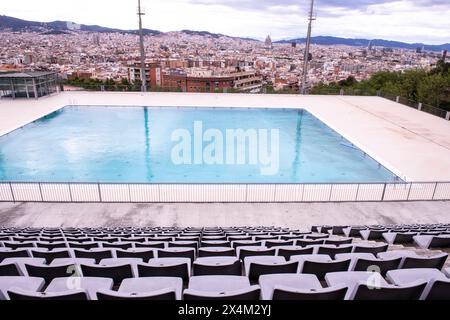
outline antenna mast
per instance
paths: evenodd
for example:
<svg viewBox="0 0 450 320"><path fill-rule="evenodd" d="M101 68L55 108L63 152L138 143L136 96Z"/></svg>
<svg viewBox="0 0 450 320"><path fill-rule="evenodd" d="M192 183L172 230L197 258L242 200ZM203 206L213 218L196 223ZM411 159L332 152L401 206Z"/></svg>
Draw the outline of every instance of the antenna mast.
<svg viewBox="0 0 450 320"><path fill-rule="evenodd" d="M143 93L147 91L146 79L145 66L145 53L144 40L144 36L142 26L142 16L145 15L141 7L141 0L138 0L138 12L137 14L139 18L139 27L140 47L140 52L141 68L141 73L140 71L142 87L141 89Z"/></svg>
<svg viewBox="0 0 450 320"><path fill-rule="evenodd" d="M308 79L307 80L309 63L310 50L311 40L312 26L312 22L317 19L314 16L314 0L311 0L308 29L306 44L305 49L304 61L303 76L302 81L301 94L306 94L307 89L307 85Z"/></svg>

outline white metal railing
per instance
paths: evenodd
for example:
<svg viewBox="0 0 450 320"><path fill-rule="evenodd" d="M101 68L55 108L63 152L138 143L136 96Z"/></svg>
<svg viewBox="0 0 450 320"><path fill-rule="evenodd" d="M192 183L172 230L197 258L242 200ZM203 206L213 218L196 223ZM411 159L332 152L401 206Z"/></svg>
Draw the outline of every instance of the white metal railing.
<svg viewBox="0 0 450 320"><path fill-rule="evenodd" d="M376 202L399 201L435 201L450 200L450 182L379 183L308 184L143 184L135 183L58 183L44 182L40 183L28 182L0 182L0 202L45 202L74 203L167 203L174 202L187 203L191 202L195 203L222 202L227 203L292 202Z"/></svg>

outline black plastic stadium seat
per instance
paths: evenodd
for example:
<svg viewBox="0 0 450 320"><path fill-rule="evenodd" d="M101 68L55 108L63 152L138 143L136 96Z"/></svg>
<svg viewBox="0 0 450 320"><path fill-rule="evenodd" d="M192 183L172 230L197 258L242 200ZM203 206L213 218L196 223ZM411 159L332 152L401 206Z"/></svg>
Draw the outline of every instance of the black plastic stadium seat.
<svg viewBox="0 0 450 320"><path fill-rule="evenodd" d="M276 249L257 250L245 249L241 249L239 252L239 259L243 260L247 257L258 256L275 256L276 254Z"/></svg>
<svg viewBox="0 0 450 320"><path fill-rule="evenodd" d="M74 250L75 257L78 258L85 258L94 259L97 264L101 262L100 261L104 259L108 259L113 257L111 250L105 249L106 250L96 251L92 251Z"/></svg>
<svg viewBox="0 0 450 320"><path fill-rule="evenodd" d="M56 249L60 249L67 248L67 244L64 242L50 242L52 243L46 242L36 242L36 247L39 248L47 249L50 251Z"/></svg>
<svg viewBox="0 0 450 320"><path fill-rule="evenodd" d="M130 243L102 243L102 247L104 248L119 249L126 250L131 248L134 246Z"/></svg>
<svg viewBox="0 0 450 320"><path fill-rule="evenodd" d="M419 300L419 299L427 284L428 283L424 282L419 284L412 284L411 286L399 287L393 287L395 286L377 288L376 290L366 285L362 284L358 286L352 300L397 300L395 301L404 300Z"/></svg>
<svg viewBox="0 0 450 320"><path fill-rule="evenodd" d="M354 248L353 252L356 253L370 253L376 255L379 253L387 251L389 246L388 244L384 244L384 245L373 246L369 246L355 245Z"/></svg>
<svg viewBox="0 0 450 320"><path fill-rule="evenodd" d="M138 267L138 277L173 277L182 278L184 282L189 280L189 266L185 263L179 263L181 264L166 266L163 265L159 266L153 266L138 264L137 269Z"/></svg>
<svg viewBox="0 0 450 320"><path fill-rule="evenodd" d="M58 278L63 278L72 276L77 274L77 270L73 264L69 264L60 266L38 266L25 264L25 267L29 276L32 277L43 278L48 285L53 279Z"/></svg>
<svg viewBox="0 0 450 320"><path fill-rule="evenodd" d="M192 263L195 259L195 249L191 248L186 248L178 247L179 250L175 250L173 251L168 249L166 250L159 250L158 249L157 254L159 258L190 258Z"/></svg>
<svg viewBox="0 0 450 320"><path fill-rule="evenodd" d="M388 271L397 269L399 268L402 261L402 258L393 259L389 260L379 260L381 259L371 260L363 259L359 258L356 263L354 269L354 271L364 271L373 270L373 266L379 269L382 276L385 276Z"/></svg>
<svg viewBox="0 0 450 320"><path fill-rule="evenodd" d="M35 247L35 243L33 242L28 243L26 242L4 242L4 247L9 248L13 250L23 249L28 248L33 248Z"/></svg>
<svg viewBox="0 0 450 320"><path fill-rule="evenodd" d="M191 289L185 290L184 295L184 300L189 301L198 301L196 300L205 301L211 300L216 301L244 301L246 300L251 301L255 301L259 300L260 294L260 289L255 287L256 288L250 288L246 290L241 290L239 291L220 294L209 294L206 292L190 290Z"/></svg>
<svg viewBox="0 0 450 320"><path fill-rule="evenodd" d="M327 288L320 290L312 291L296 291L285 289L275 289L273 295L273 300L279 300L286 301L290 300L305 301L314 301L337 300L344 300L345 297L348 290L345 286L344 288Z"/></svg>
<svg viewBox="0 0 450 320"><path fill-rule="evenodd" d="M47 251L48 252L42 251L38 251L32 250L31 253L33 257L38 258L43 258L45 259L47 264L49 264L55 259L66 258L70 258L70 254L69 251L65 250L61 250Z"/></svg>
<svg viewBox="0 0 450 320"><path fill-rule="evenodd" d="M242 274L242 268L241 261L237 260L231 263L218 263L213 265L211 264L202 264L201 260L197 260L199 261L194 262L193 268L193 272L194 276L222 275L241 276Z"/></svg>
<svg viewBox="0 0 450 320"><path fill-rule="evenodd" d="M112 266L103 266L80 264L83 276L88 277L95 277L108 278L112 279L115 285L120 284L122 280L129 278L133 278L134 277L131 265L127 264Z"/></svg>
<svg viewBox="0 0 450 320"><path fill-rule="evenodd" d="M45 300L52 301L84 301L88 300L87 294L81 290L74 291L70 293L43 293L27 292L19 290L15 291L7 291L11 300L20 301L47 301Z"/></svg>
<svg viewBox="0 0 450 320"><path fill-rule="evenodd" d="M12 263L10 264L1 264L0 267L0 277L6 277L21 276L21 274L16 265L17 264Z"/></svg>
<svg viewBox="0 0 450 320"><path fill-rule="evenodd" d="M163 242L156 242L154 243L135 243L135 248L140 248L157 249L164 249L165 247L165 243Z"/></svg>
<svg viewBox="0 0 450 320"><path fill-rule="evenodd" d="M261 275L272 274L278 274L293 273L293 274L297 273L299 262L287 262L282 264L272 265L257 263L251 263L249 272L248 276L250 280L254 282L258 281L258 280Z"/></svg>
<svg viewBox="0 0 450 320"><path fill-rule="evenodd" d="M346 260L329 262L321 262L305 261L303 265L302 273L308 274L312 274L316 275L319 280L322 281L324 280L327 273L348 271L351 261L350 259Z"/></svg>
<svg viewBox="0 0 450 320"><path fill-rule="evenodd" d="M10 251L0 251L0 264L4 259L11 258L26 258L31 256L27 250L12 250Z"/></svg>
<svg viewBox="0 0 450 320"><path fill-rule="evenodd" d="M351 253L353 249L353 246L344 246L336 247L326 246L322 246L318 248L318 254L320 254L329 255L333 260L337 254Z"/></svg>
<svg viewBox="0 0 450 320"><path fill-rule="evenodd" d="M448 257L448 254L441 254L437 256L429 258L423 257L425 258L406 257L401 267L403 269L427 268L432 268L440 270L442 269Z"/></svg>
<svg viewBox="0 0 450 320"><path fill-rule="evenodd" d="M117 259L118 258L139 258L141 259L145 262L147 262L155 257L155 254L153 250L147 250L143 249L145 250L138 250L140 251L134 250L116 250Z"/></svg>
<svg viewBox="0 0 450 320"><path fill-rule="evenodd" d="M97 292L97 297L99 301L167 301L176 300L176 294L174 291L166 290L162 290L159 292L154 292L146 294L122 294L115 291L103 292Z"/></svg>
<svg viewBox="0 0 450 320"><path fill-rule="evenodd" d="M200 248L198 252L198 255L201 259L201 257L214 257L227 256L231 257L236 256L236 254L235 249L231 248L227 248L217 249L217 247L216 247L212 249L210 248Z"/></svg>
<svg viewBox="0 0 450 320"><path fill-rule="evenodd" d="M292 256L301 255L309 255L313 254L314 248L312 247L300 249L292 248L287 248L283 247L278 249L278 256L286 257L285 258L288 262Z"/></svg>

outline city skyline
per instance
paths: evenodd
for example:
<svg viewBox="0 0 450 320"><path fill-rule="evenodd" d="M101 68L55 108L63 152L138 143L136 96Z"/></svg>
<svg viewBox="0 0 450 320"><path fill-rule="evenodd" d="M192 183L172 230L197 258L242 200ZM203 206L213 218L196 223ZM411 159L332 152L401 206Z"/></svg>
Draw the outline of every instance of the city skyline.
<svg viewBox="0 0 450 320"><path fill-rule="evenodd" d="M250 1L222 0L173 0L157 3L147 0L143 0L143 5L146 9L147 15L144 19L144 27L165 32L186 29L226 34L230 36L247 37L263 40L269 34L276 40L304 37L307 22L306 15L309 1L277 0ZM315 23L313 35L325 35L352 38L379 38L407 42L422 42L430 44L439 44L448 43L450 38L450 22L447 18L450 14L450 6L446 0L404 0L400 1L390 0L363 0L356 2L332 0L316 0L316 10L319 21ZM122 29L137 29L137 19L135 14L137 3L117 0L99 0L95 2L84 0L69 4L45 0L37 2L26 0L18 0L13 3L2 4L1 14L28 20L47 22L58 20L66 20L84 24L93 24ZM102 11L108 14L99 15Z"/></svg>

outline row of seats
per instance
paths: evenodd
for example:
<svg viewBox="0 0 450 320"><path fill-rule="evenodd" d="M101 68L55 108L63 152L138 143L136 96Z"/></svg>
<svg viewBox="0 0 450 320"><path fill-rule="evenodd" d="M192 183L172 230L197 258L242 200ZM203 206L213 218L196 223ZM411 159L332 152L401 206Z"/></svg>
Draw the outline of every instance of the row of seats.
<svg viewBox="0 0 450 320"><path fill-rule="evenodd" d="M408 299L434 299L438 296L446 298L439 288L447 288L447 277L436 284L427 278L417 285L403 284L399 285L389 279L389 272L415 269L417 274L428 274L428 270L434 270L445 277L444 265L449 255L440 254L429 257L419 256L414 251L402 250L389 251L389 244L355 240L351 237L333 234L331 229L319 229L308 232L271 227L241 228L72 228L39 229L25 228L0 228L0 299L187 299L299 299L376 299L382 296L366 293L364 286L360 288L355 284L368 277L388 292L393 292L392 298L406 298L397 292L409 292ZM340 279L351 279L344 283L335 281L331 274L341 274ZM269 282L281 290L267 289Z"/></svg>
<svg viewBox="0 0 450 320"><path fill-rule="evenodd" d="M446 224L438 224L436 225L399 225L377 226L313 226L311 230L315 232L330 233L336 235L341 235L349 237L360 238L367 240L383 241L389 244L415 244L422 249L443 248L450 248L450 225Z"/></svg>
<svg viewBox="0 0 450 320"><path fill-rule="evenodd" d="M267 234L269 233L277 235L303 233L298 230L291 230L287 228L275 228L271 227L267 228L263 227L259 228L244 227L224 228L170 228L55 228L51 229L47 228L4 228L0 228L0 234L14 234L37 235L49 235L62 234L66 235L83 234L95 236L96 235L122 235L149 236L168 235L189 234L199 234L201 233L206 235L221 234L248 234L252 235Z"/></svg>
<svg viewBox="0 0 450 320"><path fill-rule="evenodd" d="M124 279L117 290L113 290L114 283L113 279L90 277L55 278L43 291L45 284L43 279L32 277L0 277L0 298L14 300L175 300L319 300L450 300L450 278L436 269L407 269L389 271L385 277L373 272L335 272L326 274L325 287L314 274L270 274L259 277L258 284L252 285L247 277L237 276L197 276L191 277L187 288L183 290L183 282L181 278L169 277L160 277L129 279Z"/></svg>
<svg viewBox="0 0 450 320"><path fill-rule="evenodd" d="M301 236L277 238L249 237L230 237L222 239L216 238L198 238L190 237L168 238L121 238L56 238L52 239L34 238L13 238L9 239L3 238L0 242L0 247L5 247L13 249L39 247L52 249L57 248L70 247L69 245L81 247L91 245L94 247L100 247L100 244L105 247L122 246L134 247L153 246L158 248L162 243L166 243L173 247L182 245L188 243L192 243L195 248L219 246L226 247L236 247L242 244L248 244L272 246L289 245L297 245L304 242L306 245L315 240L322 240L320 244L350 244L354 240L350 238L343 239L338 237L320 234L312 234L307 236Z"/></svg>
<svg viewBox="0 0 450 320"><path fill-rule="evenodd" d="M398 224L376 225L357 225L353 226L355 227L363 229L378 229L399 230L414 230L418 231L425 230L432 230L445 231L450 229L450 223L438 223L436 224ZM340 228L346 228L350 226L312 226L311 230L314 232L326 232L338 230Z"/></svg>
<svg viewBox="0 0 450 320"><path fill-rule="evenodd" d="M151 265L155 268L155 272L165 272L175 276L187 278L190 274L192 266L195 275L231 275L241 275L242 271L241 265L245 266L245 274L252 278L257 278L249 271L253 266L255 270L260 266L269 265L258 273L274 273L283 272L283 268L291 272L302 272L313 273L320 277L328 272L353 270L364 271L375 267L383 274L390 270L401 268L434 268L441 270L444 266L449 254L443 253L429 257L419 256L415 252L407 250L399 250L377 253L336 253L330 254L303 252L303 254L286 256L266 254L257 247L255 251L249 250L245 257L239 258L235 256L189 257L182 255L175 257L155 257L153 252L133 252L119 251L114 253L110 252L78 251L74 255L69 252L56 252L64 254L62 258L54 256L50 259L33 257L17 258L5 258L0 264L0 276L23 275L35 275L53 277L61 271L67 271L60 266L65 266L69 271L73 265L88 265L93 269L103 270L106 277L110 277L107 273L117 273L126 268L126 274L142 274L136 271L141 266ZM126 253L133 254L127 257Z"/></svg>
<svg viewBox="0 0 450 320"><path fill-rule="evenodd" d="M364 244L360 243L352 244L352 239L332 238L328 239L318 239L281 240L275 240L255 241L251 240L233 241L202 241L200 244L195 241L164 242L146 243L118 242L108 243L110 242L87 242L83 243L73 242L57 242L53 243L41 242L16 243L6 242L1 243L0 252L7 252L13 250L40 250L49 251L65 249L70 250L82 249L87 250L99 250L120 249L124 250L141 249L158 249L162 251L179 248L189 248L195 251L206 251L216 249L235 251L243 247L263 247L269 249L273 249L282 247L288 249L294 247L300 247L302 248L311 246L336 247L340 247L341 249L348 248L349 252L353 252L352 248L358 252L366 252L372 250L377 251L386 251L389 245L384 245Z"/></svg>
<svg viewBox="0 0 450 320"><path fill-rule="evenodd" d="M313 243L315 244L306 244L270 246L265 245L245 243L239 246L231 247L214 246L208 247L202 247L198 249L189 246L161 247L123 248L119 246L105 247L97 247L89 249L78 248L76 247L47 249L49 248L24 248L20 249L0 248L0 262L7 258L43 258L50 262L54 259L59 258L92 258L97 260L105 258L140 258L146 260L150 258L161 257L167 258L172 257L185 257L193 260L197 257L229 256L236 257L242 260L248 256L262 255L271 256L279 255L288 258L293 255L312 254L326 254L332 256L342 253L368 253L375 254L387 251L388 245L346 244L342 245Z"/></svg>
<svg viewBox="0 0 450 320"><path fill-rule="evenodd" d="M49 285L54 279L71 277L104 278L112 279L114 286L120 286L123 281L130 278L169 277L178 278L188 284L193 276L227 275L232 276L241 276L243 273L250 283L257 283L261 276L271 274L312 274L320 281L326 281L328 273L355 271L376 273L382 276L386 275L391 271L401 269L442 269L448 255L445 254L430 258L426 258L415 255L412 251L391 251L379 253L376 258L373 254L364 253L336 254L333 260L329 255L319 254L301 255L291 256L289 260L279 256L249 256L244 258L243 265L240 260L234 257L217 257L199 258L194 261L192 267L190 258L152 258L145 262L141 259L133 258L108 258L102 259L96 264L95 259L83 258L61 258L55 259L47 266L44 258L7 258L0 265L1 278L6 277L30 277L44 279L44 284Z"/></svg>

